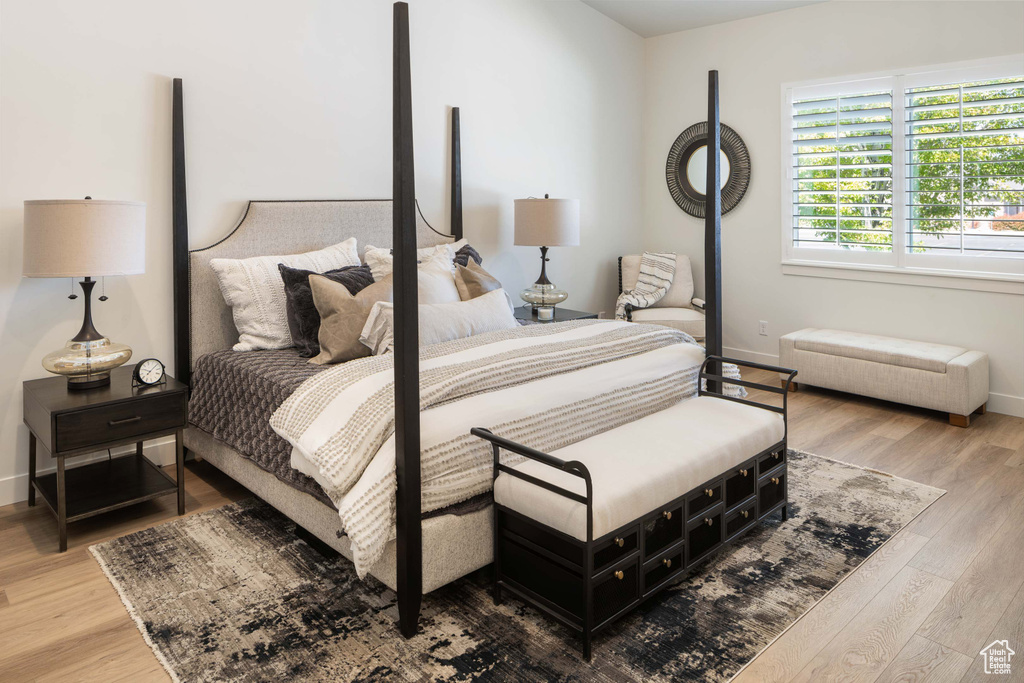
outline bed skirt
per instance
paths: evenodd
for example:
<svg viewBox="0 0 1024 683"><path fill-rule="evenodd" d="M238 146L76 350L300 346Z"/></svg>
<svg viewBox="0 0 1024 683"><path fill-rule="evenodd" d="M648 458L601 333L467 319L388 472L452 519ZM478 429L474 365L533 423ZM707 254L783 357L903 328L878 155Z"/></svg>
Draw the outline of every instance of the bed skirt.
<svg viewBox="0 0 1024 683"><path fill-rule="evenodd" d="M220 470L351 561L350 540L343 532L338 512L307 493L295 489L241 455L225 443L196 428L187 428L184 433L184 446ZM428 593L491 563L493 558L493 510L491 505L464 515L446 514L422 520L423 548L423 593ZM386 546L383 556L370 568L369 573L392 589L396 591L396 543L392 539Z"/></svg>

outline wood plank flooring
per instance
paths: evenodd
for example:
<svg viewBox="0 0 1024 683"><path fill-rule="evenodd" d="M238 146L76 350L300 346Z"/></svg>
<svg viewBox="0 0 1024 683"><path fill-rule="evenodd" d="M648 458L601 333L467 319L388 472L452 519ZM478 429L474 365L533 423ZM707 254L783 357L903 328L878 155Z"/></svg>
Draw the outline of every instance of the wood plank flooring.
<svg viewBox="0 0 1024 683"><path fill-rule="evenodd" d="M993 413L973 417L968 430L950 426L942 414L802 386L790 397L790 446L946 489L948 493L868 560L750 664L735 680L743 683L769 681L985 681L979 648L1004 637L1020 653L1007 680L1024 681L1024 532L1024 420ZM0 682L77 681L165 681L169 680L87 548L93 543L175 519L174 501L167 498L70 525L68 553L57 554L55 522L48 509L20 504L0 508ZM206 463L190 463L186 471L187 505L190 515L246 496L247 492ZM747 379L775 381L771 374L748 372Z"/></svg>

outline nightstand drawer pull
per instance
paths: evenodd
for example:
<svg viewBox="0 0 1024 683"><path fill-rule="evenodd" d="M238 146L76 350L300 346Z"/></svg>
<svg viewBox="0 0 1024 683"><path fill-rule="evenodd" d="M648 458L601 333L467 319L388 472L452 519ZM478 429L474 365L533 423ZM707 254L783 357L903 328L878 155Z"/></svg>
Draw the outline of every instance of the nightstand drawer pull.
<svg viewBox="0 0 1024 683"><path fill-rule="evenodd" d="M122 419L108 421L108 426L113 427L128 424L140 421L142 419L140 415Z"/></svg>

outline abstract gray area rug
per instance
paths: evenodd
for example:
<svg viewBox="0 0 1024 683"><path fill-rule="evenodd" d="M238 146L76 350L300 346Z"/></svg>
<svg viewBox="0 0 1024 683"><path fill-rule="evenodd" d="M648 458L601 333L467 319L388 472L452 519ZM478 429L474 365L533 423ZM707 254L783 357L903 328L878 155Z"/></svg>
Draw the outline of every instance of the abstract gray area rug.
<svg viewBox="0 0 1024 683"><path fill-rule="evenodd" d="M593 664L583 661L575 634L511 597L500 608L492 605L485 570L425 596L420 634L408 641L397 633L395 594L375 580L360 581L345 559L328 560L294 536L291 522L255 498L185 518L91 547L151 647L175 681L458 681L479 680L554 681L726 681L906 524L943 494L941 490L817 456L790 451L790 520L772 520L595 638Z"/></svg>

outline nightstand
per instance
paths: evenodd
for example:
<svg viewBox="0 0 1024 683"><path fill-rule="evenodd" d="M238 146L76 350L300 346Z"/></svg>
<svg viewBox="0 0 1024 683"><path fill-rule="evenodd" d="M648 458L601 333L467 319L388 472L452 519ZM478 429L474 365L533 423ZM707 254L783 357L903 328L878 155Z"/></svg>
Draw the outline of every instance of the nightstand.
<svg viewBox="0 0 1024 683"><path fill-rule="evenodd" d="M517 306L514 311L514 315L517 319L544 323L563 322L572 320L587 319L598 319L598 313L585 312L559 307L554 307L554 318L551 320L539 320L535 312L528 306Z"/></svg>
<svg viewBox="0 0 1024 683"><path fill-rule="evenodd" d="M184 514L184 458L182 434L187 418L188 387L168 376L165 384L136 388L132 386L133 364L112 370L110 386L81 391L68 391L66 378L56 377L23 382L23 419L29 430L29 505L34 507L37 491L57 517L60 552L67 550L67 523L177 492L178 515ZM143 456L143 441L173 434L176 438L176 481ZM69 468L64 465L66 459L131 443L136 443L136 453ZM36 456L37 442L56 459L57 472L36 477Z"/></svg>

